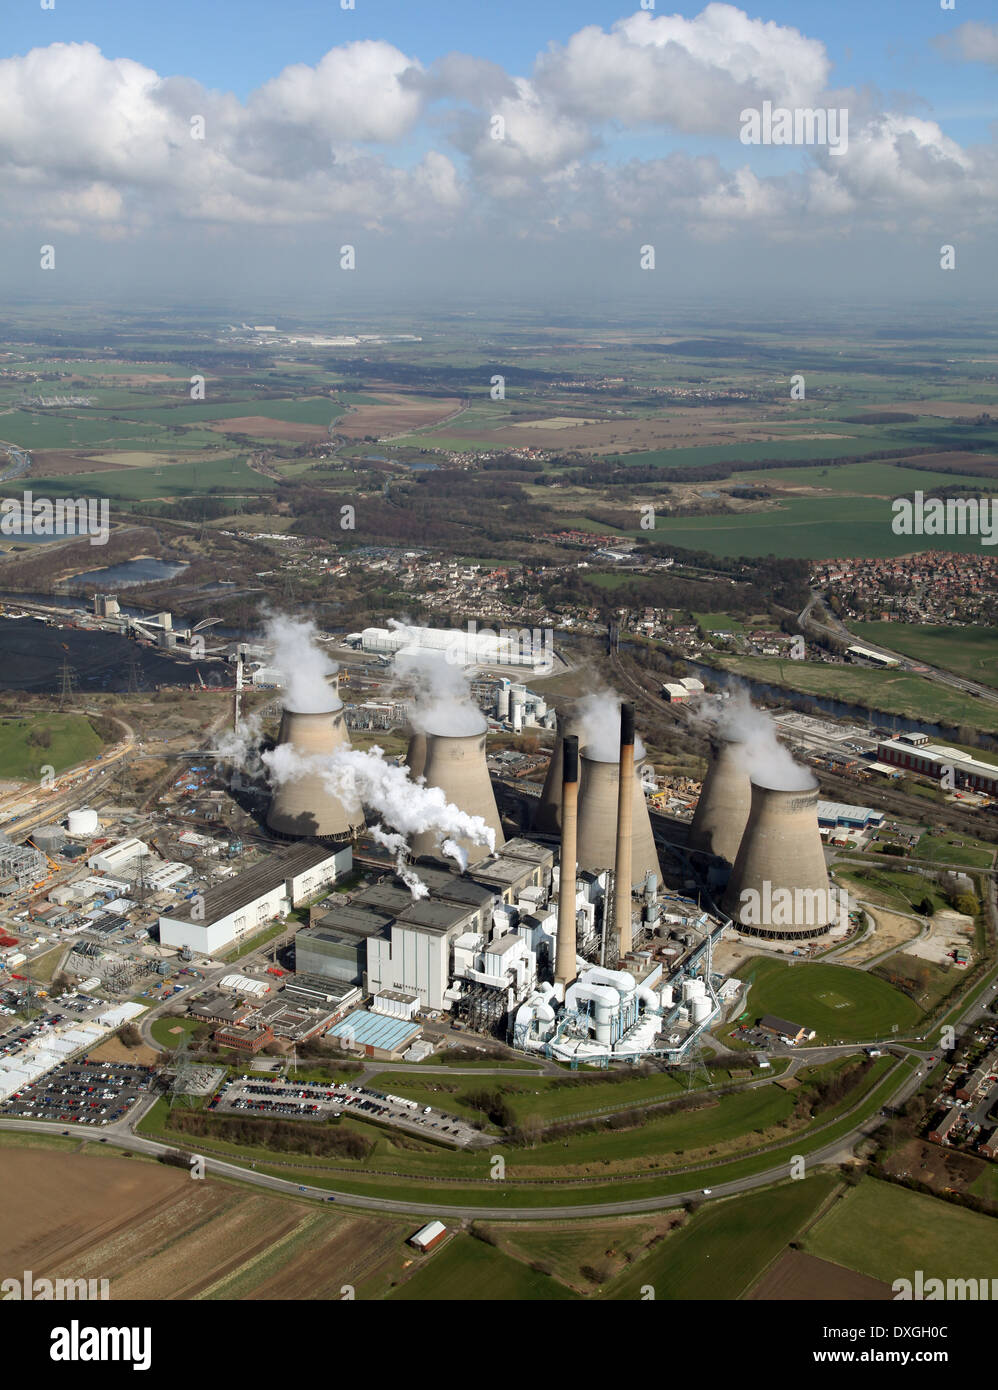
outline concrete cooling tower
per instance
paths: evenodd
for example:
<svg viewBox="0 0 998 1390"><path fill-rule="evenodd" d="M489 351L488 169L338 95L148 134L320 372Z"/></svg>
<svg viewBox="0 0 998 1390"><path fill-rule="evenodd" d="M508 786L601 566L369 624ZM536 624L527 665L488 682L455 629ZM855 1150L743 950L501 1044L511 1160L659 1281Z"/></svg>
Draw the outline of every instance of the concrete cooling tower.
<svg viewBox="0 0 998 1390"><path fill-rule="evenodd" d="M535 810L532 828L537 834L558 835L561 829L561 810L564 738L571 736L582 738L584 731L572 705L556 711L557 730L550 761L541 796Z"/></svg>
<svg viewBox="0 0 998 1390"><path fill-rule="evenodd" d="M749 815L751 800L751 786L748 774L738 756L740 744L724 738L711 738L711 759L689 832L688 847L692 850L710 853L733 865Z"/></svg>
<svg viewBox="0 0 998 1390"><path fill-rule="evenodd" d="M268 826L275 834L290 838L314 837L339 839L350 838L365 828L365 816L359 801L347 804L327 789L322 774L316 771L286 780L274 789L267 820ZM289 745L303 757L328 754L349 744L342 705L325 711L304 713L286 707L283 712L278 738L279 745Z"/></svg>
<svg viewBox="0 0 998 1390"><path fill-rule="evenodd" d="M415 729L411 735L405 760L405 764L409 771L410 776L414 781L423 775L425 768L427 739L426 734Z"/></svg>
<svg viewBox="0 0 998 1390"><path fill-rule="evenodd" d="M721 906L741 931L773 939L799 939L821 934L834 916L817 817L818 781L803 789L788 790L770 787L753 778L749 816Z"/></svg>
<svg viewBox="0 0 998 1390"><path fill-rule="evenodd" d="M598 760L583 749L581 757L578 826L578 863L580 868L592 871L615 868L618 813L619 762ZM632 884L643 883L649 873L653 873L657 882L662 883L658 859L642 785L639 767L636 771L632 800Z"/></svg>
<svg viewBox="0 0 998 1390"><path fill-rule="evenodd" d="M475 734L454 735L426 733L426 755L423 773L427 787L440 787L449 802L468 815L482 817L495 833L495 849L499 850L505 842L496 801L486 763L486 736L484 730ZM425 832L413 836L411 849L414 856L425 855L441 857L434 834ZM469 865L478 862L490 853L488 845L477 845L467 840L456 841L467 854Z"/></svg>

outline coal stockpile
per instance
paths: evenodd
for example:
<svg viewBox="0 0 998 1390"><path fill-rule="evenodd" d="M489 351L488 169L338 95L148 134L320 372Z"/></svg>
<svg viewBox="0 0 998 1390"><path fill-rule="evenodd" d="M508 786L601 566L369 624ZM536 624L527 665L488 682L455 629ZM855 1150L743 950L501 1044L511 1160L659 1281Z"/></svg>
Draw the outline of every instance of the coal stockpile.
<svg viewBox="0 0 998 1390"><path fill-rule="evenodd" d="M181 661L118 634L51 627L32 618L12 619L0 619L0 688L48 693L60 691L64 663L72 669L74 687L83 692L126 692L130 689L154 690L161 686L189 686L198 684L197 672L191 662ZM225 686L232 684L232 675L224 662L203 661L196 664L206 685Z"/></svg>

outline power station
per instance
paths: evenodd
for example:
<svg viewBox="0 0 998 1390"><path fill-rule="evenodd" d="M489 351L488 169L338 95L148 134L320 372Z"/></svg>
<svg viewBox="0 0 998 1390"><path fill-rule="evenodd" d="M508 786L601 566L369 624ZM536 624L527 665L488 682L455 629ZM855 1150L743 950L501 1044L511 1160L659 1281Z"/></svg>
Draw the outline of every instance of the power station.
<svg viewBox="0 0 998 1390"><path fill-rule="evenodd" d="M425 735L425 760L422 774L428 787L441 789L447 801L469 815L480 817L495 834L495 850L500 850L504 842L504 835L486 761L486 735L483 721L482 731L471 734L450 734L429 731ZM437 857L441 854L433 832L422 832L411 840L412 855ZM489 854L489 847L464 838L455 842L467 856L467 863L474 864Z"/></svg>
<svg viewBox="0 0 998 1390"><path fill-rule="evenodd" d="M455 835L448 844L432 826L409 836L404 882L367 889L325 925L357 980L422 998L424 1007L450 1012L476 1030L503 1033L517 1048L578 1065L657 1055L672 1063L682 1058L721 1011L712 951L727 927L774 940L795 940L824 933L834 916L817 819L818 785L793 765L789 788L773 776L750 775L749 746L723 731L711 737L711 760L685 848L662 841L699 887L700 905L680 897L678 914L663 902L664 882L636 748L634 706L620 705L617 756L608 751L608 729L574 703L559 711L553 752L531 822L540 840L558 840L557 851L523 838L506 840L486 757L487 726L483 715L451 732L424 718L411 734L404 764L409 777L452 811L477 819L495 836L493 846ZM283 776L273 793L267 825L282 838L353 839L365 828L364 808L335 795L314 761L350 747L339 700L319 712L283 710L278 743L302 759L302 772ZM683 926L676 946L662 946L669 923ZM465 858L457 873L455 849Z"/></svg>
<svg viewBox="0 0 998 1390"><path fill-rule="evenodd" d="M345 803L328 788L320 771L315 766L307 766L283 779L273 792L267 819L269 830L283 838L351 839L365 828L365 814L359 802ZM278 747L285 746L308 764L350 745L339 698L322 712L304 712L284 707L278 737Z"/></svg>

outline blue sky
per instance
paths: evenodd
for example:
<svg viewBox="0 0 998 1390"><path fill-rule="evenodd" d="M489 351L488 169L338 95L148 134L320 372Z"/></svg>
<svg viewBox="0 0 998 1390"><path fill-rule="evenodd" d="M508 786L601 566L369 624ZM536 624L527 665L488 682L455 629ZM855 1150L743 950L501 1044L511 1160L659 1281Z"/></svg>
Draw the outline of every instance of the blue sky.
<svg viewBox="0 0 998 1390"><path fill-rule="evenodd" d="M22 0L6 5L0 49L0 214L8 249L22 237L25 262L56 237L76 268L155 285L154 260L162 275L234 279L307 280L341 242L359 243L361 261L406 285L426 274L452 279L460 266L477 286L483 264L536 267L541 287L555 269L587 281L606 267L606 283L626 280L645 241L665 247L683 285L699 266L704 283L743 282L747 265L760 286L783 287L795 262L803 283L924 285L927 293L994 291L987 265L998 233L998 18L994 0L960 0L951 12L934 0L767 0L763 3L659 0L653 12L591 0L358 0L352 12L333 0L56 0L52 10ZM738 113L770 99L798 110L836 105L849 112L849 148L741 144ZM939 281L939 246L958 243L961 280ZM508 125L500 144L487 134L498 110ZM194 112L206 119L206 139L189 138ZM17 252L10 271L0 277L17 285Z"/></svg>
<svg viewBox="0 0 998 1390"><path fill-rule="evenodd" d="M315 62L331 47L358 38L382 38L427 64L451 50L488 57L512 72L526 75L538 53L590 23L606 28L639 7L589 0L357 0L355 11L341 11L337 0L58 0L53 11L44 11L32 0L6 6L0 48L10 55L53 42L91 41L110 57L131 57L166 75L183 74L243 97L286 65ZM794 27L825 42L834 63L833 83L844 86L874 84L884 93L912 92L928 102L936 118L958 139L984 139L990 121L998 120L998 98L994 72L944 61L931 47L932 39L968 21L994 22L995 0L957 0L957 9L943 12L933 0L774 0L745 6L750 15ZM658 0L655 14L695 16L704 5Z"/></svg>

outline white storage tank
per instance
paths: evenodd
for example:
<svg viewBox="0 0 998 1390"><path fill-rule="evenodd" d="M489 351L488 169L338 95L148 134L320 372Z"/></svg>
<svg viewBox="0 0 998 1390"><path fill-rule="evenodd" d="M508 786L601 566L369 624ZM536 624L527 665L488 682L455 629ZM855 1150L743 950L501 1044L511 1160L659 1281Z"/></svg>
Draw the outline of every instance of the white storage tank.
<svg viewBox="0 0 998 1390"><path fill-rule="evenodd" d="M704 998L706 991L705 983L699 979L686 979L683 983L683 997L684 1001L691 1001Z"/></svg>
<svg viewBox="0 0 998 1390"><path fill-rule="evenodd" d="M692 1002L692 1023L699 1024L705 1021L711 1015L712 1007L710 1000L706 998L695 998Z"/></svg>
<svg viewBox="0 0 998 1390"><path fill-rule="evenodd" d="M672 1008L674 1001L674 991L672 985L664 985L661 991L661 1002L663 1009Z"/></svg>
<svg viewBox="0 0 998 1390"><path fill-rule="evenodd" d="M99 829L99 819L96 811L90 808L82 808L68 812L67 828L70 835L83 837L96 834Z"/></svg>

